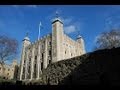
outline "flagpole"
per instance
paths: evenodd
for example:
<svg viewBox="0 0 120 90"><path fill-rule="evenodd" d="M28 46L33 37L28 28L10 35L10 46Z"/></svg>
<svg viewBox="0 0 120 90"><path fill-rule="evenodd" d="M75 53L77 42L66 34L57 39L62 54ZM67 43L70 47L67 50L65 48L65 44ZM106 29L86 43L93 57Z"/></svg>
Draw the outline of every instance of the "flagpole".
<svg viewBox="0 0 120 90"><path fill-rule="evenodd" d="M39 41L40 35L40 31L41 21L39 24L39 30L38 39Z"/></svg>

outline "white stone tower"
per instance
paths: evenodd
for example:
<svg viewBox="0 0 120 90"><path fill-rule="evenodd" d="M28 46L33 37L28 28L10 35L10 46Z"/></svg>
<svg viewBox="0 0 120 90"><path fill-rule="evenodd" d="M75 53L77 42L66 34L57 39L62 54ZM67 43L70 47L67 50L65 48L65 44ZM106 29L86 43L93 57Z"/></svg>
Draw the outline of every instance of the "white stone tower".
<svg viewBox="0 0 120 90"><path fill-rule="evenodd" d="M17 62L17 60L13 60L12 65L12 67L14 67L18 65Z"/></svg>
<svg viewBox="0 0 120 90"><path fill-rule="evenodd" d="M84 55L85 52L84 41L82 37L83 36L78 35L77 40L78 43L80 43L81 50Z"/></svg>
<svg viewBox="0 0 120 90"><path fill-rule="evenodd" d="M30 39L28 37L28 33L27 33L25 38L23 39L22 52L21 57L21 61L20 65L21 63L20 68L20 80L22 80L22 77L23 71L24 62L25 58L24 60L25 54L25 50L28 45L30 45Z"/></svg>
<svg viewBox="0 0 120 90"><path fill-rule="evenodd" d="M63 48L63 43L62 45L63 39L63 23L59 17L57 16L53 19L52 24L52 62L56 62L63 59L63 54L62 56Z"/></svg>

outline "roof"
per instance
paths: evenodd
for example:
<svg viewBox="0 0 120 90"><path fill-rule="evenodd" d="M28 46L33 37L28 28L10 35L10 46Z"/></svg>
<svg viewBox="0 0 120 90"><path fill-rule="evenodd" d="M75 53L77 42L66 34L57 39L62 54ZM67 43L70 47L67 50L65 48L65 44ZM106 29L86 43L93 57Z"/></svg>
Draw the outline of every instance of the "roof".
<svg viewBox="0 0 120 90"><path fill-rule="evenodd" d="M82 36L78 35L77 38L78 39L82 38Z"/></svg>
<svg viewBox="0 0 120 90"><path fill-rule="evenodd" d="M26 40L30 41L28 40L30 40L27 36L23 39Z"/></svg>
<svg viewBox="0 0 120 90"><path fill-rule="evenodd" d="M53 23L57 21L61 22L63 24L62 20L59 18L57 17L53 19L52 22Z"/></svg>

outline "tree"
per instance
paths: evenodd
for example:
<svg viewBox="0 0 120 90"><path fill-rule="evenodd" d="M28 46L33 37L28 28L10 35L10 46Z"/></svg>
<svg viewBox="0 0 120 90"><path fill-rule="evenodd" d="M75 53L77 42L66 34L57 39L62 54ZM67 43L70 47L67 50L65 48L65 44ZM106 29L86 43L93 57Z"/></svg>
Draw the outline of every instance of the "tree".
<svg viewBox="0 0 120 90"><path fill-rule="evenodd" d="M111 31L107 32L105 32L101 33L101 35L97 37L96 41L96 45L95 49L110 49L114 47L120 47L120 30L118 29L112 29Z"/></svg>
<svg viewBox="0 0 120 90"><path fill-rule="evenodd" d="M6 60L9 60L17 54L18 43L17 40L4 35L0 35L0 64L4 65L2 64L4 64Z"/></svg>

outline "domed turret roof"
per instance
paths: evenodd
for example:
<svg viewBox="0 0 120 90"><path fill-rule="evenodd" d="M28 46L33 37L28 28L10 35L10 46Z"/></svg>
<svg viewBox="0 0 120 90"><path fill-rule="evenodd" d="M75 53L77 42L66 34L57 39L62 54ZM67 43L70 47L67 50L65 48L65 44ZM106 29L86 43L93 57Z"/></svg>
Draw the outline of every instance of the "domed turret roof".
<svg viewBox="0 0 120 90"><path fill-rule="evenodd" d="M53 19L52 22L53 22L58 20L62 22L60 18L57 17Z"/></svg>
<svg viewBox="0 0 120 90"><path fill-rule="evenodd" d="M58 21L60 22L63 23L61 19L57 17L58 18L54 18L52 21L53 24L55 22Z"/></svg>
<svg viewBox="0 0 120 90"><path fill-rule="evenodd" d="M26 40L30 41L28 40L30 40L27 36L23 39Z"/></svg>
<svg viewBox="0 0 120 90"><path fill-rule="evenodd" d="M78 39L82 38L82 36L78 35L77 38Z"/></svg>
<svg viewBox="0 0 120 90"><path fill-rule="evenodd" d="M52 19L52 23L56 22L57 21L61 22L62 24L62 21L59 16L58 14L60 13L56 12L56 15L54 19Z"/></svg>
<svg viewBox="0 0 120 90"><path fill-rule="evenodd" d="M28 36L28 32L27 31L25 38L23 39L29 41L30 40Z"/></svg>

